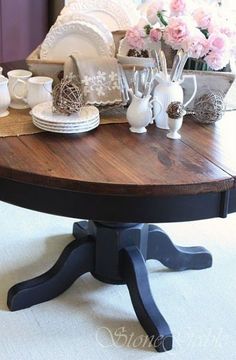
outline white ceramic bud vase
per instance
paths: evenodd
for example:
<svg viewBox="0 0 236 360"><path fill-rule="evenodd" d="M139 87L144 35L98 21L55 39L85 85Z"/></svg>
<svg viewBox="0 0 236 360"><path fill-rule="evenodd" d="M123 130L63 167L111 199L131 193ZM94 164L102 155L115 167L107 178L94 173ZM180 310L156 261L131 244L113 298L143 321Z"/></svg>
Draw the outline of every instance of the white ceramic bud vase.
<svg viewBox="0 0 236 360"><path fill-rule="evenodd" d="M171 139L175 140L177 139L181 139L181 136L178 131L181 129L183 122L183 116L187 113L185 112L182 117L175 119L168 117L168 125L170 130L168 134L167 135L168 138Z"/></svg>

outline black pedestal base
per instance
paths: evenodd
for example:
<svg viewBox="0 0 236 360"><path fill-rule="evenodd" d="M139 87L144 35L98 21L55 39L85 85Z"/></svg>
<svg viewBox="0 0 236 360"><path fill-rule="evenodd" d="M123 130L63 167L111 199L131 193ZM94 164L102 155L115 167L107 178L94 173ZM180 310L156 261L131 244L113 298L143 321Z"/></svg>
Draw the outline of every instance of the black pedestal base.
<svg viewBox="0 0 236 360"><path fill-rule="evenodd" d="M210 253L202 247L183 247L175 246L166 233L157 226L144 224L123 224L87 222L74 223L73 233L77 239L67 246L54 266L44 274L36 278L17 284L10 289L8 295L8 306L11 311L20 310L55 298L69 288L78 277L87 272L91 272L96 279L113 284L127 284L135 313L158 353L172 349L172 335L167 323L154 302L150 288L145 261L151 259L156 259L169 268L175 270L204 269L212 266L212 258Z"/></svg>

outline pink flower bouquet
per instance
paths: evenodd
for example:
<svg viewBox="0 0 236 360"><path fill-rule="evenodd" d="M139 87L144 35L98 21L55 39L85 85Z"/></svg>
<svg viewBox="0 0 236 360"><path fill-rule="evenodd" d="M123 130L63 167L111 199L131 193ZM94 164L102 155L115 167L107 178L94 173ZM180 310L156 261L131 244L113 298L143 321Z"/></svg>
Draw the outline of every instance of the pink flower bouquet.
<svg viewBox="0 0 236 360"><path fill-rule="evenodd" d="M141 21L139 25L128 30L126 34L126 40L132 50L143 51L149 47L160 47L160 41L162 40L174 50L182 49L191 58L198 59L214 70L219 70L225 67L229 63L232 56L235 56L236 40L236 28L234 23L230 22L225 13L219 5L204 5L198 6L199 2L195 0L194 4L188 0L171 0L168 8L166 8L163 0L155 0L149 6L146 11L146 25Z"/></svg>

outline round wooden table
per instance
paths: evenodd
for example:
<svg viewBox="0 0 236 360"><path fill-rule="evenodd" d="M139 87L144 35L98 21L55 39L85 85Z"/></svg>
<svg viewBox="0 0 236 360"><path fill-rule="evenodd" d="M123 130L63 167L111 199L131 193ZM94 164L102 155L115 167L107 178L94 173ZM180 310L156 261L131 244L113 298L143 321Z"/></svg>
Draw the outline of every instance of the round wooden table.
<svg viewBox="0 0 236 360"><path fill-rule="evenodd" d="M186 119L182 131L182 140L174 141L166 138L166 132L150 125L147 134L138 135L130 133L127 125L103 125L93 132L72 136L43 133L31 136L12 137L0 139L0 200L23 207L47 213L90 220L76 223L73 230L76 240L67 246L54 266L43 275L16 285L8 291L8 305L11 311L23 309L54 298L66 290L81 275L88 272L101 281L114 284L127 284L136 315L157 351L164 351L172 349L172 336L169 326L155 304L151 293L145 261L151 259L156 259L172 270L201 269L212 267L212 255L202 247L183 247L175 246L167 234L160 228L148 223L188 221L216 217L226 217L228 213L236 211L236 198L235 179L236 173L235 142L236 126L233 113L226 115L218 124L211 126L202 126Z"/></svg>

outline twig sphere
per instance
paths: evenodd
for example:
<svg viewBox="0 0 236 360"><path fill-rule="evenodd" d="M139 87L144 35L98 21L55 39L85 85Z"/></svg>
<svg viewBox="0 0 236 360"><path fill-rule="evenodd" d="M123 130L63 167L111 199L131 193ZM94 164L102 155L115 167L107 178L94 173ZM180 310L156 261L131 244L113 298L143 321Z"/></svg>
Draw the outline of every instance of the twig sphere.
<svg viewBox="0 0 236 360"><path fill-rule="evenodd" d="M197 122L205 124L212 124L221 119L225 111L225 107L223 95L219 92L212 92L212 91L208 93L203 95L195 101L194 105L194 109L192 113L194 120Z"/></svg>
<svg viewBox="0 0 236 360"><path fill-rule="evenodd" d="M62 79L60 83L54 87L52 95L53 99L53 111L58 112L65 115L70 115L79 112L84 103L80 83L77 78L70 76Z"/></svg>
<svg viewBox="0 0 236 360"><path fill-rule="evenodd" d="M170 118L174 119L178 119L182 117L186 114L186 112L182 103L178 101L175 101L170 103L166 111L169 117Z"/></svg>

